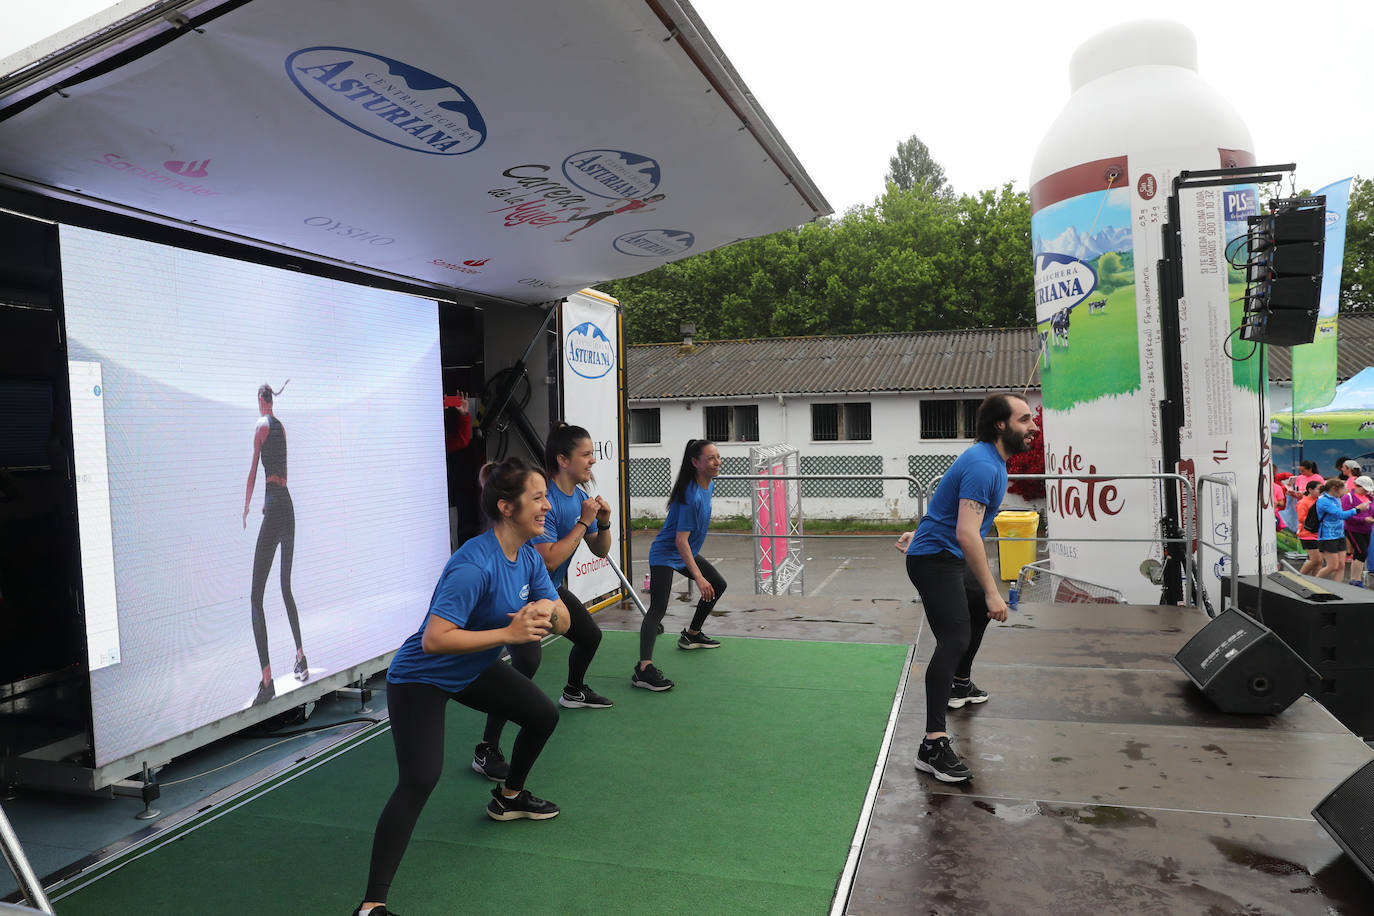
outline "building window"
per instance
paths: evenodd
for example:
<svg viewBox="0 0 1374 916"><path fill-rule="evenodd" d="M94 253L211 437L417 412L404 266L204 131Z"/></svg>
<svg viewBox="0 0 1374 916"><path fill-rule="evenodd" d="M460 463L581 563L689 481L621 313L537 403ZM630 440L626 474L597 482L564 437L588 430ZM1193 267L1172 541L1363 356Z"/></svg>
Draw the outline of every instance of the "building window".
<svg viewBox="0 0 1374 916"><path fill-rule="evenodd" d="M660 425L660 409L654 408L630 409L630 444L657 444L661 442Z"/></svg>
<svg viewBox="0 0 1374 916"><path fill-rule="evenodd" d="M738 406L708 406L704 408L705 438L715 442L759 442L758 405L740 405Z"/></svg>
<svg viewBox="0 0 1374 916"><path fill-rule="evenodd" d="M871 441L871 404L867 402L854 403L831 403L813 404L811 408L813 441Z"/></svg>
<svg viewBox="0 0 1374 916"><path fill-rule="evenodd" d="M924 400L920 402L920 423L922 439L971 439L975 437L977 411L982 399Z"/></svg>

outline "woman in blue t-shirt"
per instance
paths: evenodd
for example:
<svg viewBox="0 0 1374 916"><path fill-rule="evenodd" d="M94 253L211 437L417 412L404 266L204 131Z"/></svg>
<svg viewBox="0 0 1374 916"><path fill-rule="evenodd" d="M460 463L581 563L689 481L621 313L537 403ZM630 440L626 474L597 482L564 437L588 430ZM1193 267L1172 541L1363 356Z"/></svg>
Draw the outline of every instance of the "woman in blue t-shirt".
<svg viewBox="0 0 1374 916"><path fill-rule="evenodd" d="M550 631L566 633L569 618L553 587L541 556L527 541L543 532L548 505L544 473L519 459L513 457L487 469L481 497L482 511L495 522L490 530L466 542L446 563L420 629L399 648L387 673L388 708L398 767L398 783L381 815L376 829L365 901L354 913L386 916L385 900L417 819L442 770L445 708L449 699L520 724L504 786L493 787L487 813L493 820L548 819L558 815L558 805L532 795L523 785L535 761L558 722L558 707L524 675L499 660L504 646L538 641Z"/></svg>
<svg viewBox="0 0 1374 916"><path fill-rule="evenodd" d="M1340 581L1345 567L1347 546L1345 534L1345 521L1357 515L1366 515L1370 504L1349 508L1343 508L1341 501L1346 489L1346 482L1338 477L1325 482L1321 489L1321 494L1314 505L1319 519L1318 546L1323 562L1322 568L1316 572L1316 577Z"/></svg>
<svg viewBox="0 0 1374 916"><path fill-rule="evenodd" d="M610 708L614 703L585 684L585 676L602 639L600 629L580 600L566 586L566 577L573 553L585 541L598 558L609 554L611 507L602 497L589 497L582 487L591 480L591 468L596 462L591 435L583 428L560 423L552 430L546 443L546 471L550 477L547 496L550 504L542 532L530 542L543 559L559 598L567 609L569 625L565 636L572 645L568 661L568 679L558 703L565 708ZM506 719L494 712L488 718L481 743L474 750L472 769L498 781L505 778L508 766L498 746ZM508 647L513 667L532 680L542 660L541 642L531 642Z"/></svg>
<svg viewBox="0 0 1374 916"><path fill-rule="evenodd" d="M695 582L701 595L691 625L682 631L677 642L679 650L717 648L721 644L702 632L701 627L727 586L725 580L700 554L709 527L714 480L720 474L721 460L718 448L707 439L695 439L688 442L678 474L670 495L665 524L650 546L650 606L640 629L641 658L631 677L631 685L654 691L667 691L675 685L652 662L654 644L667 608L674 572L681 573Z"/></svg>

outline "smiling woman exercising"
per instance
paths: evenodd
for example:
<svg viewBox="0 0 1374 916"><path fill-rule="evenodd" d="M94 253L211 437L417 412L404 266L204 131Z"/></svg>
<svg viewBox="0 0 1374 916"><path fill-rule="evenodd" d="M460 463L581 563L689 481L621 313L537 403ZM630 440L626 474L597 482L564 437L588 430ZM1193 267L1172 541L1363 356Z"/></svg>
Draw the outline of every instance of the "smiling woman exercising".
<svg viewBox="0 0 1374 916"><path fill-rule="evenodd" d="M527 542L543 532L548 505L544 473L517 458L510 458L488 469L480 500L484 513L494 520L493 528L465 543L446 563L421 626L398 650L388 672L388 705L399 780L381 815L375 833L365 901L355 911L356 915L387 916L386 896L421 811L443 771L445 709L449 700L514 721L520 726L504 786L493 787L486 814L494 820L549 819L559 814L559 806L531 794L524 786L528 774L559 720L556 705L524 675L499 659L505 645L536 642L550 631L566 633L569 618L551 583L542 556Z"/></svg>

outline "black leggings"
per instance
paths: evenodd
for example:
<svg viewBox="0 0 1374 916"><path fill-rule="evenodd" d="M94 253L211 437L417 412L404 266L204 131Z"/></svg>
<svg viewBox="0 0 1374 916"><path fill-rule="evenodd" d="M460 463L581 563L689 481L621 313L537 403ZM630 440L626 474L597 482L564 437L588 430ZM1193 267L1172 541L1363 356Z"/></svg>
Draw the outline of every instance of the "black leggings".
<svg viewBox="0 0 1374 916"><path fill-rule="evenodd" d="M530 769L558 724L559 710L536 685L504 662L496 661L456 695L432 684L418 683L387 684L388 706L398 770L397 786L382 811L375 833L365 900L384 902L419 816L443 769L446 703L452 699L481 712L498 712L520 725L505 784L508 789L522 789Z"/></svg>
<svg viewBox="0 0 1374 916"><path fill-rule="evenodd" d="M925 682L927 704L926 733L946 732L945 714L954 678L966 679L971 676L971 667L989 622L986 600L983 590L963 559L946 550L934 555L906 556L907 574L920 595L926 617L937 643L926 670Z"/></svg>
<svg viewBox="0 0 1374 916"><path fill-rule="evenodd" d="M673 575L676 571L687 577L686 573L668 566L652 565L650 569L650 603L648 612L641 625L640 642L641 646L640 660L649 660L653 659L653 650L661 623L665 615L672 587ZM698 602L690 629L698 632L728 585L710 563L704 560L699 554L692 557L699 570L714 589L715 597L709 601L702 599Z"/></svg>
<svg viewBox="0 0 1374 916"><path fill-rule="evenodd" d="M253 563L251 601L251 621L261 668L269 667L268 643L263 604L264 595L267 581L278 545L281 549L281 565L280 576L282 596L297 651L303 648L296 604L291 591L291 579L294 549L295 529L294 507L289 492L285 487L268 483L263 508L263 518L258 535Z"/></svg>
<svg viewBox="0 0 1374 916"><path fill-rule="evenodd" d="M580 600L564 587L560 586L556 591L569 612L569 627L565 635L572 645L569 655L567 685L576 688L584 685L586 673L602 639L600 628ZM542 648L539 640L530 643L514 644L507 647L514 668L532 680L542 660ZM503 715L492 713L488 717L482 740L498 748L506 719Z"/></svg>

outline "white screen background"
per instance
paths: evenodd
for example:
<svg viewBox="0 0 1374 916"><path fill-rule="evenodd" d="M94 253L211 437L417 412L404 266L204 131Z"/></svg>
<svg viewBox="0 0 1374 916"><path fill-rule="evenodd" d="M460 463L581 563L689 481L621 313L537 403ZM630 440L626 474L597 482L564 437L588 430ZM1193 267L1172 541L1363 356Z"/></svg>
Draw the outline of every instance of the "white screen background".
<svg viewBox="0 0 1374 916"><path fill-rule="evenodd" d="M252 567L266 481L259 467L246 531L241 519L256 422L258 385L290 383L273 404L288 441L288 483L297 521L292 588L313 680L392 651L421 624L432 589L449 552L437 310L435 302L64 225L61 240L69 360L100 363L121 661L91 673L96 766L118 759L246 708L261 678L249 613ZM295 651L281 596L279 551L267 582L264 604L270 660L279 693L297 686L290 677Z"/></svg>

